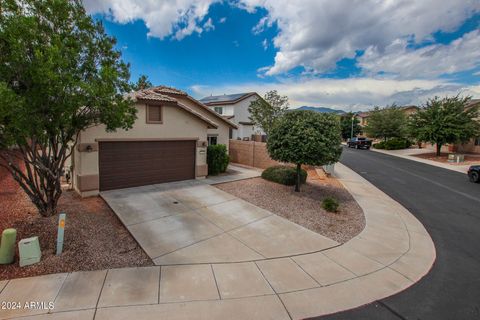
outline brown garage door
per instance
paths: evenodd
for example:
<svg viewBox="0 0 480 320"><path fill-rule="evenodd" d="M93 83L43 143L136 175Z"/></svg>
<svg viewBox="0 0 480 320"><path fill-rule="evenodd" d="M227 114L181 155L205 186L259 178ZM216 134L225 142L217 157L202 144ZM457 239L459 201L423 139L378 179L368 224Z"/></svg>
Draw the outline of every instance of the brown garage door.
<svg viewBox="0 0 480 320"><path fill-rule="evenodd" d="M167 182L191 179L195 178L195 141L144 141L112 142L99 142L99 169L100 191L107 190L139 186Z"/></svg>

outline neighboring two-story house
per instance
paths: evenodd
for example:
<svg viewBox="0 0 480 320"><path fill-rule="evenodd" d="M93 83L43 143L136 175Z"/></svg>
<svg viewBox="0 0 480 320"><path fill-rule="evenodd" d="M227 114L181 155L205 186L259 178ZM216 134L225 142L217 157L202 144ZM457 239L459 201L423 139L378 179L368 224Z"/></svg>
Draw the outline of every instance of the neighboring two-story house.
<svg viewBox="0 0 480 320"><path fill-rule="evenodd" d="M251 139L254 134L264 135L265 134L260 128L255 126L250 119L250 115L248 108L251 102L261 98L257 93L253 92L247 92L249 93L228 94L204 97L199 101L216 112L237 125L238 129L230 129L230 139L236 139L247 140ZM209 135L208 140L209 144L215 144L217 143L215 135Z"/></svg>
<svg viewBox="0 0 480 320"><path fill-rule="evenodd" d="M359 121L360 126L364 126L368 125L368 119L370 115L370 112L366 111L368 112L360 112L355 115L356 117ZM414 113L418 111L419 108L416 106L411 105L409 106L404 106L400 107L403 111L404 113L407 117Z"/></svg>

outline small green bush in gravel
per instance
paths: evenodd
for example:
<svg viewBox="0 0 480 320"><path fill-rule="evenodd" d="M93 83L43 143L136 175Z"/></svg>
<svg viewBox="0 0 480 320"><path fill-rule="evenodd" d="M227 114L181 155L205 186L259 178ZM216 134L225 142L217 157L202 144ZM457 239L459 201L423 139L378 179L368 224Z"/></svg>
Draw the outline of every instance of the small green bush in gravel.
<svg viewBox="0 0 480 320"><path fill-rule="evenodd" d="M408 139L398 138L393 138L386 141L382 141L378 143L373 144L373 148L377 149L396 150L409 148L410 147L412 143Z"/></svg>
<svg viewBox="0 0 480 320"><path fill-rule="evenodd" d="M376 149L385 149L385 142L384 141L377 143L373 144L373 147Z"/></svg>
<svg viewBox="0 0 480 320"><path fill-rule="evenodd" d="M292 186L290 185L295 185L296 181L296 167L284 166L278 165L280 166L273 166L266 169L262 172L262 178L270 181L282 184ZM301 168L300 175L300 182L305 184L307 177L307 172Z"/></svg>
<svg viewBox="0 0 480 320"><path fill-rule="evenodd" d="M394 150L405 149L410 147L411 143L408 139L398 138L392 138L385 142L385 149L388 150Z"/></svg>
<svg viewBox="0 0 480 320"><path fill-rule="evenodd" d="M326 211L331 212L337 212L339 205L338 201L335 199L331 197L326 197L322 202L322 206Z"/></svg>
<svg viewBox="0 0 480 320"><path fill-rule="evenodd" d="M211 175L216 175L225 172L229 163L229 156L227 152L227 149L225 145L220 144L218 145L212 145L208 146L207 150L207 154L208 174Z"/></svg>

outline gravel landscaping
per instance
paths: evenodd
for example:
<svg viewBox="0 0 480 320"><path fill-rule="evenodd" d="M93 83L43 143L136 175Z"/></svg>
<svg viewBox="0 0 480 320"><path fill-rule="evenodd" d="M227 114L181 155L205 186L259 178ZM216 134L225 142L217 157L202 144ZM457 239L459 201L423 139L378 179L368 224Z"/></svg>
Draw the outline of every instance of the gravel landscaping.
<svg viewBox="0 0 480 320"><path fill-rule="evenodd" d="M479 165L480 163L480 155L479 155L471 154L473 155L465 154L464 157L464 162L457 163L453 162L448 162L448 153L441 153L441 155L436 157L436 153L423 153L421 154L417 154L411 155L419 158L431 160L452 165Z"/></svg>
<svg viewBox="0 0 480 320"><path fill-rule="evenodd" d="M42 261L37 264L20 268L18 262L18 247L15 262L10 265L0 265L0 280L62 272L140 266L149 266L154 264L133 238L113 212L100 197L82 198L72 191L65 191L60 200L59 211L67 213L65 232L64 252L60 257L55 255L58 216L44 218L40 216L25 194L5 170L0 169L0 233L6 228L17 228L17 242L21 239L33 236L39 236L42 253Z"/></svg>
<svg viewBox="0 0 480 320"><path fill-rule="evenodd" d="M314 169L309 169L307 183L301 186L301 192L295 192L293 187L270 182L260 178L255 178L215 185L216 187L298 224L338 242L344 243L360 233L365 228L365 220L362 209L344 187L336 179L323 175L318 175ZM328 197L332 197L338 200L340 204L338 212L332 213L325 211L322 207L322 200Z"/></svg>

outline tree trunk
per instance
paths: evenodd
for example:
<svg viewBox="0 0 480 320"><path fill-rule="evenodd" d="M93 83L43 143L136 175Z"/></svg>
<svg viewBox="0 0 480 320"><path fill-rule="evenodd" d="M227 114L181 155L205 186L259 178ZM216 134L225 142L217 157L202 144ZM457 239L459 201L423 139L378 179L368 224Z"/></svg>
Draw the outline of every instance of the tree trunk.
<svg viewBox="0 0 480 320"><path fill-rule="evenodd" d="M52 177L51 172L47 173L39 167L34 165L26 164L27 168L24 170L28 173L22 176L15 170L22 170L21 167L12 168L13 177L24 191L38 210L39 214L44 217L48 217L57 214L57 207L59 199L62 193L60 178L61 174L60 170L54 170L55 177ZM15 166L13 163L11 166Z"/></svg>
<svg viewBox="0 0 480 320"><path fill-rule="evenodd" d="M41 205L37 205L40 214L44 217L49 217L57 214L58 197L54 196L54 197L48 195L46 196L45 197L45 202L41 201ZM61 191L60 190L60 194L57 196L61 195Z"/></svg>
<svg viewBox="0 0 480 320"><path fill-rule="evenodd" d="M436 146L436 155L438 158L441 154L441 150L442 144L437 143Z"/></svg>
<svg viewBox="0 0 480 320"><path fill-rule="evenodd" d="M299 177L301 177L300 172L301 174L301 164L297 164L296 171L296 179L295 192L300 192L300 182L301 178Z"/></svg>
<svg viewBox="0 0 480 320"><path fill-rule="evenodd" d="M24 191L43 217L48 217L57 214L57 208L58 202L62 193L61 184L61 178L66 160L70 155L76 144L75 141L72 146L68 146L68 142L60 143L56 140L46 144L38 144L33 138L28 144L19 145L17 150L6 149L0 150L0 166L8 170L12 175L14 179ZM65 141L71 141L72 139Z"/></svg>

